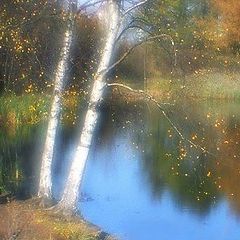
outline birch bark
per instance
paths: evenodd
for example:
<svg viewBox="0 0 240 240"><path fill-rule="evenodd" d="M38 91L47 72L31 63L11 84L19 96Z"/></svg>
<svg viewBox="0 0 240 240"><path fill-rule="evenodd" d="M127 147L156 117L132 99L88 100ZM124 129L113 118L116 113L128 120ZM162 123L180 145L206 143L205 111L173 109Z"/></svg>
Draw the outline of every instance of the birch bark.
<svg viewBox="0 0 240 240"><path fill-rule="evenodd" d="M64 84L66 80L66 74L68 69L68 65L73 34L74 23L73 8L72 4L75 4L71 1L69 1L70 17L69 17L66 30L64 34L63 42L63 46L61 50L60 57L57 68L55 73L54 82L55 87L54 88L53 98L50 112L50 116L48 124L47 133L42 156L42 160L40 172L40 176L38 192L38 196L45 199L51 199L51 190L52 186L51 171L52 163L54 152L54 148L57 129L60 117L61 109L61 97L63 90Z"/></svg>
<svg viewBox="0 0 240 240"><path fill-rule="evenodd" d="M92 140L95 128L98 120L99 114L97 110L97 107L103 96L104 89L106 85L106 70L109 67L116 40L118 35L119 29L120 15L119 6L117 2L113 0L108 0L108 10L109 28L99 65L98 69L95 75L94 82L90 98L88 109L86 114L83 128L80 137L78 146L73 159L68 178L63 193L62 198L58 204L58 209L66 210L72 212L75 210L78 197L79 189L81 184L84 171L88 156L89 150Z"/></svg>

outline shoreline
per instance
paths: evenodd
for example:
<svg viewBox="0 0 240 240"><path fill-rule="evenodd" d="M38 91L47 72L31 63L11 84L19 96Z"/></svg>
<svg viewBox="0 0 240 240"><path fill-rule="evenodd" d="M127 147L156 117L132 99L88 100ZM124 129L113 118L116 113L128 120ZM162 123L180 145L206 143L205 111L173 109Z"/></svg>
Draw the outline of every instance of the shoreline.
<svg viewBox="0 0 240 240"><path fill-rule="evenodd" d="M0 239L17 239L22 240L31 239L40 240L44 239L48 240L65 240L69 239L74 240L116 240L116 238L107 233L103 231L97 226L87 221L81 216L74 216L69 219L61 215L45 209L39 207L34 201L34 199L30 199L22 201L18 200L14 200L4 204L0 204L0 212L2 217L0 220Z"/></svg>

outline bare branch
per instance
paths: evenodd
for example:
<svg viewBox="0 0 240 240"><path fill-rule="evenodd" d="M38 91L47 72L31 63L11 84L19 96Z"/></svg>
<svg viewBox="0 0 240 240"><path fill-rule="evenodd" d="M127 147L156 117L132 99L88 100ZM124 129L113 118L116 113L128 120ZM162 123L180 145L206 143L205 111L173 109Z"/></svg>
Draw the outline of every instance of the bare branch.
<svg viewBox="0 0 240 240"><path fill-rule="evenodd" d="M88 1L81 5L78 10L77 13L78 14L82 11L88 9L86 8L92 7L100 3L102 4L102 3L106 1L107 0L99 0L94 2L92 1Z"/></svg>
<svg viewBox="0 0 240 240"><path fill-rule="evenodd" d="M132 25L134 22L134 20L132 20L128 25L127 27L123 28L123 29L119 34L116 40L116 42L118 42L126 31L130 29L136 27Z"/></svg>
<svg viewBox="0 0 240 240"><path fill-rule="evenodd" d="M149 37L143 41L139 42L127 50L122 56L122 57L106 69L103 70L103 72L108 72L125 60L128 55L137 47L147 42L154 41L155 39L164 38L162 37L169 38L170 38L170 36L166 34L162 34L158 35ZM172 45L175 46L173 41L171 41Z"/></svg>
<svg viewBox="0 0 240 240"><path fill-rule="evenodd" d="M149 101L153 102L160 110L171 126L174 130L179 136L182 140L187 142L191 145L189 146L193 146L197 149L198 148L202 150L204 152L202 153L207 153L211 155L214 155L208 151L203 147L193 142L189 139L185 137L173 122L168 115L162 105L166 105L160 103L151 95L142 90L140 90L134 89L127 85L120 83L110 83L106 85L109 87L120 87L128 90L135 93L143 95L143 97Z"/></svg>
<svg viewBox="0 0 240 240"><path fill-rule="evenodd" d="M116 41L119 41L124 34L124 33L130 29L137 28L145 32L151 36L154 36L151 31L147 29L147 27L151 27L149 28L156 27L147 21L141 18L134 18L120 33ZM173 47L173 56L174 54L173 61L173 66L176 67L177 65L177 53L175 43L173 39L170 35L166 34L165 33L165 37L169 39L170 40ZM162 45L160 46L170 55L171 55L168 49ZM144 24L145 28L142 26L138 24L142 24L140 23Z"/></svg>
<svg viewBox="0 0 240 240"><path fill-rule="evenodd" d="M128 24L120 33L116 41L120 40L121 36L128 30L132 28L138 28L142 30L150 35L152 35L152 33L148 30L145 28L141 26L140 25L140 24L144 24L145 27L153 27L153 25L147 21L141 18L135 17L128 23Z"/></svg>
<svg viewBox="0 0 240 240"><path fill-rule="evenodd" d="M148 0L143 0L145 1L142 1L137 4L136 4L125 11L122 16L123 17L134 10L135 9L139 7L148 2Z"/></svg>

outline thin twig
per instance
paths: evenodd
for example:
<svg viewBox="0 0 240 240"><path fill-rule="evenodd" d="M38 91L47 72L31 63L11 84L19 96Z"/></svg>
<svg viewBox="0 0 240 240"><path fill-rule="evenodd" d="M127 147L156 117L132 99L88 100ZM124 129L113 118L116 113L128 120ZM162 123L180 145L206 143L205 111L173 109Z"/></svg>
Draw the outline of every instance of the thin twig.
<svg viewBox="0 0 240 240"><path fill-rule="evenodd" d="M143 41L139 42L127 50L117 61L107 68L102 70L102 72L108 73L106 72L108 72L115 67L125 60L126 57L137 47L147 42L154 41L156 39L160 39L158 38L164 37L169 38L169 35L165 34L160 34L158 35L149 37ZM174 47L174 43L172 40L171 42Z"/></svg>
<svg viewBox="0 0 240 240"><path fill-rule="evenodd" d="M151 33L152 32L139 25L133 25L131 24L135 22L134 19L127 27L122 30L122 32L121 32L116 40L116 42L120 40L123 35L127 30L135 28L139 29L148 34L152 37L154 37L155 36ZM157 35L160 37L158 38L163 37L168 38L171 42L171 44L173 48L173 53L174 57L173 62L174 62L173 64L175 68L177 65L177 53L174 40L173 39L170 35L166 34ZM161 46L170 56L170 53L167 48L165 48L162 44ZM143 43L146 42L145 40Z"/></svg>
<svg viewBox="0 0 240 240"><path fill-rule="evenodd" d="M125 11L122 16L123 17L137 8L148 2L148 0L144 0L146 1L138 2L140 3L136 4Z"/></svg>
<svg viewBox="0 0 240 240"><path fill-rule="evenodd" d="M164 108L160 105L163 105L160 103L151 95L142 90L140 90L134 89L124 84L120 83L110 83L106 85L109 87L120 87L128 90L132 92L137 93L142 95L147 99L152 102L159 108L163 115L167 120L171 126L179 136L182 140L187 142L191 145L195 147L196 149L199 148L205 153L207 153L211 155L214 155L208 151L203 147L193 142L189 139L185 137L184 136L178 128L173 122L167 114Z"/></svg>
<svg viewBox="0 0 240 240"><path fill-rule="evenodd" d="M102 3L106 0L101 0L93 2L91 1L85 2L84 4L80 6L77 12L77 14L81 13L81 11L85 10L90 7L92 7L100 3Z"/></svg>

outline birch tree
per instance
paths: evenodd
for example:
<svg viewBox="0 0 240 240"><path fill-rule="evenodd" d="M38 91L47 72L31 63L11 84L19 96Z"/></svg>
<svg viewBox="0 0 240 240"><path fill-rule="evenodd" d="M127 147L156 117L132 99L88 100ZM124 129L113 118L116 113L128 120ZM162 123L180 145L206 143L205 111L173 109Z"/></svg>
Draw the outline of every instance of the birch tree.
<svg viewBox="0 0 240 240"><path fill-rule="evenodd" d="M74 21L74 16L77 5L77 0L68 0L68 4L67 8L68 12L68 17L66 29L63 38L63 42L58 64L55 72L54 83L54 88L53 97L48 125L46 137L42 156L42 160L40 172L40 176L38 192L38 196L44 199L51 199L51 190L52 186L51 171L52 163L54 152L54 147L56 135L60 117L61 107L61 97L64 85L66 81L66 74L68 70L68 63L69 59L73 35Z"/></svg>
<svg viewBox="0 0 240 240"><path fill-rule="evenodd" d="M74 156L62 197L56 208L61 211L65 212L67 214L72 213L75 211L78 198L78 194L84 172L85 167L94 132L99 116L97 108L104 96L104 90L107 85L106 79L106 75L110 69L112 69L116 64L111 65L111 61L113 53L117 46L117 42L123 33L124 29L123 25L127 15L148 1L137 2L136 4L124 11L120 8L123 6L121 1L117 0L106 0L107 7L108 31L105 42L105 45L102 51L99 66L97 70L94 78L92 90L88 107L86 114L82 131L80 135L79 143Z"/></svg>

